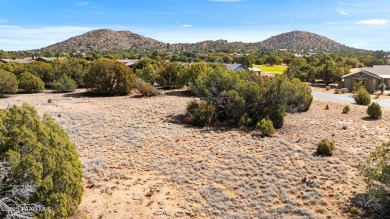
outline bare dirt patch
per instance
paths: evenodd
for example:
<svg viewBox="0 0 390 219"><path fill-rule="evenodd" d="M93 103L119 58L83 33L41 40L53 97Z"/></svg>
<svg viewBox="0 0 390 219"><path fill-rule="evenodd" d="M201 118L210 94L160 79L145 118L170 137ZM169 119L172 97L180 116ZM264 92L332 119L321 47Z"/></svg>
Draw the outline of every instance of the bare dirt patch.
<svg viewBox="0 0 390 219"><path fill-rule="evenodd" d="M40 114L46 113L52 116L69 134L80 154L80 158L84 165L84 186L85 190L81 204L74 218L220 218L361 218L359 212L353 215L347 211L351 205L351 199L364 191L364 183L357 170L358 163L381 142L390 140L390 111L385 111L382 120L365 120L367 107L343 103L315 99L310 110L304 113L288 114L283 128L270 138L261 138L257 133L236 129L207 128L199 129L178 122L177 117L185 112L186 104L194 98L179 92L166 91L167 95L151 98L115 97L93 98L80 95L72 96L52 93L15 95L0 100L0 107L4 108L16 104L27 102L36 107ZM321 138L328 138L336 141L336 151L332 157L320 157L315 154L316 145ZM348 114L342 114L342 110L345 105L349 105L352 111ZM324 109L328 103L329 110ZM52 103L48 103L48 99L52 99Z"/></svg>

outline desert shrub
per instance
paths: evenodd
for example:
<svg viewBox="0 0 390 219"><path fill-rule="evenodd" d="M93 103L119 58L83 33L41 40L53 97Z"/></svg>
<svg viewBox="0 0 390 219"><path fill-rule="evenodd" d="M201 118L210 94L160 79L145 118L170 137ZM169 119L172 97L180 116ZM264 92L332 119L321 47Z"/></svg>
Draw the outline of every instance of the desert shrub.
<svg viewBox="0 0 390 219"><path fill-rule="evenodd" d="M102 58L104 59L99 59L93 62L89 70L85 75L84 80L86 86L90 92L100 95L110 95L108 96L117 95L125 95L130 93L132 88L134 88L136 84L135 76L131 69L124 64L110 59Z"/></svg>
<svg viewBox="0 0 390 219"><path fill-rule="evenodd" d="M6 186L30 184L36 186L36 193L28 199L24 200L26 204L40 202L47 210L39 214L38 217L43 218L65 218L74 214L81 200L83 190L82 181L82 173L81 164L78 158L78 154L73 143L69 139L68 134L47 115L44 115L41 120L34 108L27 104L24 104L20 107L14 106L6 110L0 110L0 162L6 162L10 172L9 178L3 179L0 191Z"/></svg>
<svg viewBox="0 0 390 219"><path fill-rule="evenodd" d="M204 98L210 103L216 107L216 120L230 124L240 126L244 124L251 125L255 125L263 118L269 118L274 124L274 128L282 128L286 111L291 112L304 111L309 109L313 99L310 87L298 79L290 79L285 76L277 76L273 78L262 78L256 75L245 72L237 72L225 70L221 68L211 69L211 71L205 74L200 74L193 84L190 84L190 88L195 94Z"/></svg>
<svg viewBox="0 0 390 219"><path fill-rule="evenodd" d="M329 86L327 86L325 87L326 91L332 90L331 89L331 87Z"/></svg>
<svg viewBox="0 0 390 219"><path fill-rule="evenodd" d="M0 69L0 96L2 96L4 94L16 93L18 89L18 82L16 77L13 73Z"/></svg>
<svg viewBox="0 0 390 219"><path fill-rule="evenodd" d="M211 124L211 122L215 113L215 106L212 105L207 102L203 101L199 103L192 102L191 101L187 107L187 112L188 120L192 125L199 126L203 127L204 126Z"/></svg>
<svg viewBox="0 0 390 219"><path fill-rule="evenodd" d="M344 114L348 114L350 112L350 108L347 104L343 109L342 113Z"/></svg>
<svg viewBox="0 0 390 219"><path fill-rule="evenodd" d="M378 215L382 216L390 215L390 155L390 141L377 147L373 152L371 152L367 159L359 164L359 173L365 177L365 181L367 185L368 190L369 198L365 204L367 206Z"/></svg>
<svg viewBox="0 0 390 219"><path fill-rule="evenodd" d="M277 129L282 128L284 123L284 120L286 113L283 109L283 108L272 107L269 112L268 114L269 118L272 122L273 123L273 127Z"/></svg>
<svg viewBox="0 0 390 219"><path fill-rule="evenodd" d="M341 92L341 90L336 88L334 90L334 94L340 94Z"/></svg>
<svg viewBox="0 0 390 219"><path fill-rule="evenodd" d="M365 88L365 87L362 80L359 80L358 82L353 85L353 92L355 93L362 88L366 89Z"/></svg>
<svg viewBox="0 0 390 219"><path fill-rule="evenodd" d="M161 67L157 77L156 80L158 84L169 89L183 87L187 82L185 78L184 77L184 66L181 65L175 62L162 66Z"/></svg>
<svg viewBox="0 0 390 219"><path fill-rule="evenodd" d="M348 93L348 88L341 88L340 90L342 94Z"/></svg>
<svg viewBox="0 0 390 219"><path fill-rule="evenodd" d="M223 91L220 98L215 98L213 102L213 103L216 107L216 116L218 120L226 121L227 123L232 124L238 124L238 123L242 116L245 112L245 100L239 94L236 90L231 90L229 91Z"/></svg>
<svg viewBox="0 0 390 219"><path fill-rule="evenodd" d="M334 141L327 139L322 139L318 142L317 147L317 153L321 155L325 155L327 156L332 155L332 154L335 149L335 145Z"/></svg>
<svg viewBox="0 0 390 219"><path fill-rule="evenodd" d="M271 120L265 118L256 124L256 129L261 131L263 136L267 136L271 135L275 133L275 129Z"/></svg>
<svg viewBox="0 0 390 219"><path fill-rule="evenodd" d="M253 124L253 119L246 113L244 113L241 117L238 124L240 126L249 126Z"/></svg>
<svg viewBox="0 0 390 219"><path fill-rule="evenodd" d="M329 106L328 103L325 107L325 110L329 110Z"/></svg>
<svg viewBox="0 0 390 219"><path fill-rule="evenodd" d="M369 105L366 111L370 118L376 119L380 119L382 115L382 111L380 105L377 103L373 102L370 106Z"/></svg>
<svg viewBox="0 0 390 219"><path fill-rule="evenodd" d="M51 102L52 104L52 99L49 98L47 102L50 104Z"/></svg>
<svg viewBox="0 0 390 219"><path fill-rule="evenodd" d="M77 86L77 82L68 76L64 74L57 79L53 81L52 86L53 90L55 90L59 92L71 92L75 90L76 90Z"/></svg>
<svg viewBox="0 0 390 219"><path fill-rule="evenodd" d="M386 88L387 87L385 83L381 83L380 85L379 83L378 89L381 93L382 94L383 94Z"/></svg>
<svg viewBox="0 0 390 219"><path fill-rule="evenodd" d="M156 79L158 75L157 72L156 67L151 64L152 63L148 63L141 69L136 69L136 72L135 72L137 76L146 82L152 84Z"/></svg>
<svg viewBox="0 0 390 219"><path fill-rule="evenodd" d="M19 77L19 88L25 92L28 93L34 93L43 92L44 90L44 82L38 77L28 72L23 72Z"/></svg>
<svg viewBox="0 0 390 219"><path fill-rule="evenodd" d="M356 92L354 96L353 97L355 101L358 105L369 105L371 101L371 97L370 95L364 87L360 87Z"/></svg>
<svg viewBox="0 0 390 219"><path fill-rule="evenodd" d="M138 91L143 95L141 96L148 96L148 97L152 96L156 96L161 94L160 90L157 89L157 88L150 84L140 79L137 79L137 83L136 87Z"/></svg>
<svg viewBox="0 0 390 219"><path fill-rule="evenodd" d="M0 180L2 183L0 189L0 218L34 218L34 211L25 211L24 209L26 206L25 202L36 193L36 186L31 184L27 183L20 185L11 185L7 184L7 180L12 179L11 171L5 162L0 162ZM43 209L44 206L38 203L29 203L29 207L36 209Z"/></svg>
<svg viewBox="0 0 390 219"><path fill-rule="evenodd" d="M287 99L287 106L286 111L291 112L303 111L307 111L310 107L313 100L313 97L311 93L311 89L306 83L302 82L298 79L294 79L288 80L282 76L282 80L287 84L286 88L282 88L282 92L284 92L284 97L282 97Z"/></svg>

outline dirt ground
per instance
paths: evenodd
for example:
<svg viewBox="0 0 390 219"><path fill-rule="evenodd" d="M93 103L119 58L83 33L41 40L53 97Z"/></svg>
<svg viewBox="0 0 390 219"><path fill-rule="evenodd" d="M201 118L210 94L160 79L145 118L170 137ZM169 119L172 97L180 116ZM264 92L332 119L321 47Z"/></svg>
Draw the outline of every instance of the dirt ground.
<svg viewBox="0 0 390 219"><path fill-rule="evenodd" d="M180 91L166 91L162 96L150 98L140 98L135 95L130 96L97 98L83 96L80 89L77 93L65 94L52 93L12 95L7 98L0 99L0 108L27 102L34 106L41 115L45 113L51 115L69 134L76 146L84 167L84 192L81 204L74 218L338 218L365 218L357 208L351 207L353 200L365 191L363 179L358 173L357 166L375 147L390 139L390 112L385 110L382 120L371 120L366 118L366 106L314 99L312 106L308 112L287 115L284 127L271 137L261 138L257 132L241 129L215 128L211 127L196 128L180 123L180 116L184 114L186 105L194 97L186 96ZM316 145L321 138L329 138L336 142L336 151L332 157L316 156ZM342 114L342 108L348 104L352 111L348 114ZM329 105L329 110L325 110L325 105Z"/></svg>

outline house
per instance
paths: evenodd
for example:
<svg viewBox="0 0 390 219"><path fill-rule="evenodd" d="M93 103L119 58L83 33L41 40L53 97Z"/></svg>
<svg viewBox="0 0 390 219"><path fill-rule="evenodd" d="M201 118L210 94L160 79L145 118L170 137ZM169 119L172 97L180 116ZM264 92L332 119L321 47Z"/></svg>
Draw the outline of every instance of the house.
<svg viewBox="0 0 390 219"><path fill-rule="evenodd" d="M132 66L140 61L139 59L121 59L116 61L121 62L123 63L127 66L131 68L132 68Z"/></svg>
<svg viewBox="0 0 390 219"><path fill-rule="evenodd" d="M363 68L356 72L345 75L342 78L342 85L345 89L346 87L351 92L353 89L354 84L361 80L363 81L363 83L367 89L368 92L373 93L378 90L378 88L379 84L384 83L389 87L390 87L390 65L375 65L371 68Z"/></svg>
<svg viewBox="0 0 390 219"><path fill-rule="evenodd" d="M261 69L257 68L248 68L248 70L256 73L260 73L263 71Z"/></svg>
<svg viewBox="0 0 390 219"><path fill-rule="evenodd" d="M50 62L55 60L58 59L62 60L66 58L63 57L36 57L32 59L36 61L46 62Z"/></svg>
<svg viewBox="0 0 390 219"><path fill-rule="evenodd" d="M11 62L20 63L24 63L22 64L28 63L34 61L34 60L28 57L29 58L17 59L0 59L0 62L7 63Z"/></svg>
<svg viewBox="0 0 390 219"><path fill-rule="evenodd" d="M227 68L229 70L239 71L242 70L249 70L241 64L224 64Z"/></svg>

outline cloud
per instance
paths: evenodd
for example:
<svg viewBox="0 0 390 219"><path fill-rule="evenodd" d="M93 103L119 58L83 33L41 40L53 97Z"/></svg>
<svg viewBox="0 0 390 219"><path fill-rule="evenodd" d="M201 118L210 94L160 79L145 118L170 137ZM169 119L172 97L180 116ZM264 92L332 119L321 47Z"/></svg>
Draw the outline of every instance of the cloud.
<svg viewBox="0 0 390 219"><path fill-rule="evenodd" d="M193 26L189 24L185 24L181 26L187 28L192 27Z"/></svg>
<svg viewBox="0 0 390 219"><path fill-rule="evenodd" d="M79 7L83 7L86 6L90 4L90 2L79 2L75 5Z"/></svg>
<svg viewBox="0 0 390 219"><path fill-rule="evenodd" d="M210 2L241 2L245 0L243 0L207 0Z"/></svg>
<svg viewBox="0 0 390 219"><path fill-rule="evenodd" d="M337 9L338 13L344 16L348 16L351 14L343 10Z"/></svg>
<svg viewBox="0 0 390 219"><path fill-rule="evenodd" d="M357 22L356 23L356 24L369 25L386 25L390 23L390 20L382 19L372 19L368 20L364 20Z"/></svg>
<svg viewBox="0 0 390 219"><path fill-rule="evenodd" d="M0 50L12 51L19 50L24 50L37 49L48 46L55 43L65 40L76 35L79 35L91 30L96 29L92 27L72 26L53 26L31 27L27 27L7 25L0 25L0 33L2 33L0 37Z"/></svg>

